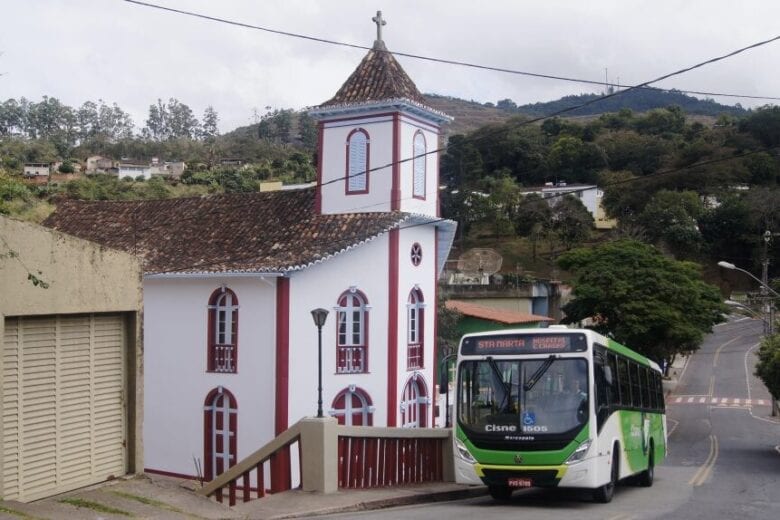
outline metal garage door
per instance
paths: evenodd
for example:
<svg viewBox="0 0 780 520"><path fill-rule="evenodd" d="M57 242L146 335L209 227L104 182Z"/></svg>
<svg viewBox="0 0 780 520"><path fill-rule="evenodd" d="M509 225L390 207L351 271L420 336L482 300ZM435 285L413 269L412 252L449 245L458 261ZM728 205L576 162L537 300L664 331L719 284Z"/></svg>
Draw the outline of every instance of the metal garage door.
<svg viewBox="0 0 780 520"><path fill-rule="evenodd" d="M3 498L29 501L125 474L125 457L124 355L125 347L124 321L121 315L81 315L73 316L6 318L3 355L2 414Z"/></svg>

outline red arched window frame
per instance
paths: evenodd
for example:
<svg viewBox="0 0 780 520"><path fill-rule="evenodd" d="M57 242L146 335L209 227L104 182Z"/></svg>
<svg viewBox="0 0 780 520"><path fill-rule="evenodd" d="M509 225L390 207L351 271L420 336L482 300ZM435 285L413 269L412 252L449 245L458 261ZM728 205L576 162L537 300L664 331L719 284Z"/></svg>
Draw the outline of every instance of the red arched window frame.
<svg viewBox="0 0 780 520"><path fill-rule="evenodd" d="M370 139L368 133L361 127L350 132L347 138L346 145L346 162L345 185L345 194L349 195L358 194L365 194L369 192Z"/></svg>
<svg viewBox="0 0 780 520"><path fill-rule="evenodd" d="M341 294L338 300L336 333L337 357L336 372L340 374L347 373L363 373L368 372L368 338L369 310L368 301L363 293L355 289L351 289Z"/></svg>
<svg viewBox="0 0 780 520"><path fill-rule="evenodd" d="M204 402L204 480L211 480L237 463L237 432L238 408L236 399L231 392L221 386L210 391Z"/></svg>
<svg viewBox="0 0 780 520"><path fill-rule="evenodd" d="M427 163L426 158L427 146L425 136L419 129L414 135L413 140L413 153L414 157L413 162L412 189L413 198L422 200L426 200L426 175Z"/></svg>
<svg viewBox="0 0 780 520"><path fill-rule="evenodd" d="M429 408L430 410L430 401L426 384L423 376L419 373L414 373L408 380L403 390L400 407L401 409L401 426L407 428L423 428L427 427Z"/></svg>
<svg viewBox="0 0 780 520"><path fill-rule="evenodd" d="M208 304L208 333L207 372L236 373L238 358L238 313L239 307L238 300L234 292L225 287L213 291Z"/></svg>
<svg viewBox="0 0 780 520"><path fill-rule="evenodd" d="M372 426L374 409L370 395L364 390L358 387L353 385L342 390L333 401L329 414L337 419L339 425L356 426Z"/></svg>
<svg viewBox="0 0 780 520"><path fill-rule="evenodd" d="M425 306L422 292L418 288L414 288L409 294L407 305L407 370L413 370L423 368L424 364L424 310Z"/></svg>

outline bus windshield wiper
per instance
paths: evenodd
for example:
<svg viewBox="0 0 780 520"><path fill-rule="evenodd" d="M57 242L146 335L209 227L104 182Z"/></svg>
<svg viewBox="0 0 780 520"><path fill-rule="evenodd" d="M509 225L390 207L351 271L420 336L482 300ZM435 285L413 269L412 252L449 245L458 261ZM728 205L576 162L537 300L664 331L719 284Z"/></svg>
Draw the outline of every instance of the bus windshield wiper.
<svg viewBox="0 0 780 520"><path fill-rule="evenodd" d="M504 397L501 401L501 405L504 405L506 402L505 406L500 406L500 410L507 410L511 408L511 387L509 383L505 381L501 372L493 357L489 356L488 355L487 360L489 365L494 373L495 376L501 384L505 393Z"/></svg>
<svg viewBox="0 0 780 520"><path fill-rule="evenodd" d="M556 359L555 355L551 355L534 373L528 381L524 384L523 389L527 392L531 390L542 376L543 376L555 360Z"/></svg>

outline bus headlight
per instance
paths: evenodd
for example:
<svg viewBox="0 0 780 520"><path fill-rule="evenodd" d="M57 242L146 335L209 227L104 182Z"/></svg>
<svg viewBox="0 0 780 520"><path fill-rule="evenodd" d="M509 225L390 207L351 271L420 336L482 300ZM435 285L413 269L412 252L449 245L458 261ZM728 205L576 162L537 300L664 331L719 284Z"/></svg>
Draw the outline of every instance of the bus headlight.
<svg viewBox="0 0 780 520"><path fill-rule="evenodd" d="M475 458L471 455L466 446L460 440L456 438L455 441L455 446L456 452L460 458L469 463L473 464L477 462Z"/></svg>
<svg viewBox="0 0 780 520"><path fill-rule="evenodd" d="M567 465L579 462L584 459L592 443L593 442L589 439L578 446L568 459L565 462Z"/></svg>

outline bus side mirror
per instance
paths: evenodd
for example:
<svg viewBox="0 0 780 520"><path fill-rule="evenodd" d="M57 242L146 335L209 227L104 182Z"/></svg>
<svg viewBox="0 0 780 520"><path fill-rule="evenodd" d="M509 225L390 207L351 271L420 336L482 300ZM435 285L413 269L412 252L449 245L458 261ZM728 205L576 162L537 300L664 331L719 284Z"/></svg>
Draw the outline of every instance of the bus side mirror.
<svg viewBox="0 0 780 520"><path fill-rule="evenodd" d="M606 367L603 367L604 379L608 386L613 386L613 375L611 369L612 368L608 366L604 366Z"/></svg>

